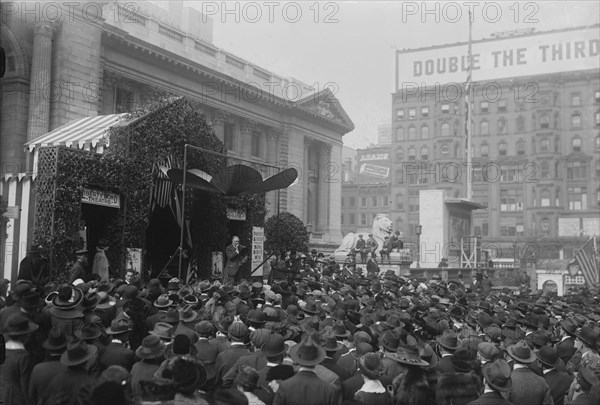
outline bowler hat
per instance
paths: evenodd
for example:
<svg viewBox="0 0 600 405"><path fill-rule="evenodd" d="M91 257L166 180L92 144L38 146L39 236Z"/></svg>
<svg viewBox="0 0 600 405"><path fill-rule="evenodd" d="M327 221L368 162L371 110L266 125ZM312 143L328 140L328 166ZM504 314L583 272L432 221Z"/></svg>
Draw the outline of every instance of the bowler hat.
<svg viewBox="0 0 600 405"><path fill-rule="evenodd" d="M561 321L560 320L560 325L566 332L570 334L574 334L576 331L578 326L574 320L570 318L568 318Z"/></svg>
<svg viewBox="0 0 600 405"><path fill-rule="evenodd" d="M8 318L4 328L4 332L8 337L19 336L29 334L37 330L38 329L38 325L32 322L26 317L20 313L16 313Z"/></svg>
<svg viewBox="0 0 600 405"><path fill-rule="evenodd" d="M290 356L293 361L301 366L314 366L322 362L326 355L325 350L318 344L314 340L312 336L307 333L302 339L302 341L294 346L290 350Z"/></svg>
<svg viewBox="0 0 600 405"><path fill-rule="evenodd" d="M147 335L142 341L142 345L137 348L135 353L138 358L143 359L154 359L162 356L165 352L166 346L161 340L159 336L155 335Z"/></svg>
<svg viewBox="0 0 600 405"><path fill-rule="evenodd" d="M508 347L507 351L510 356L518 362L526 364L531 363L537 359L536 355L532 352L530 348L523 339L515 344Z"/></svg>
<svg viewBox="0 0 600 405"><path fill-rule="evenodd" d="M68 366L75 366L84 363L93 357L97 352L97 347L93 345L89 345L84 341L79 340L68 343L67 349L61 356L60 360L63 365Z"/></svg>
<svg viewBox="0 0 600 405"><path fill-rule="evenodd" d="M285 341L283 336L277 333L275 333L270 335L268 340L262 347L261 351L264 355L266 357L270 358L278 356L283 354L289 349L289 345L285 344Z"/></svg>
<svg viewBox="0 0 600 405"><path fill-rule="evenodd" d="M486 363L483 367L482 373L489 386L499 391L510 391L512 383L511 376L511 372L510 367L506 361L502 359L499 359L493 362Z"/></svg>
<svg viewBox="0 0 600 405"><path fill-rule="evenodd" d="M110 327L106 329L106 333L110 335L113 335L122 333L127 332L133 329L132 325L128 320L124 319L114 319L111 323Z"/></svg>
<svg viewBox="0 0 600 405"><path fill-rule="evenodd" d="M551 367L555 367L558 360L558 356L556 350L549 346L542 346L536 354L539 361L545 365Z"/></svg>
<svg viewBox="0 0 600 405"><path fill-rule="evenodd" d="M586 326L581 328L575 332L575 336L586 344L594 349L596 348L596 340L598 336L596 332L590 327Z"/></svg>
<svg viewBox="0 0 600 405"><path fill-rule="evenodd" d="M459 348L458 339L456 333L452 330L445 330L441 336L436 339L440 346L447 350L455 350Z"/></svg>
<svg viewBox="0 0 600 405"><path fill-rule="evenodd" d="M61 351L66 348L67 344L67 340L65 335L60 328L56 327L52 327L49 332L46 340L42 344L43 348L49 351Z"/></svg>
<svg viewBox="0 0 600 405"><path fill-rule="evenodd" d="M378 379L382 375L383 369L383 365L381 359L379 355L375 353L370 352L365 354L360 357L358 363L358 367L362 374L368 378L373 379Z"/></svg>

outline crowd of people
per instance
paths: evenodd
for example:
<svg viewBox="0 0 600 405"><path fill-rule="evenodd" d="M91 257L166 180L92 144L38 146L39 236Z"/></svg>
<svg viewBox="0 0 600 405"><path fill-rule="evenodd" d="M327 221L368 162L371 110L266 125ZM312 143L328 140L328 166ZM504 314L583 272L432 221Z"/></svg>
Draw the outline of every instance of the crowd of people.
<svg viewBox="0 0 600 405"><path fill-rule="evenodd" d="M600 300L591 292L563 298L522 291L471 288L458 281L426 280L357 264L351 257L343 266L315 251L306 254L288 255L274 264L272 275L264 282L244 279L192 280L187 284L173 277L164 286L158 278L145 281L131 271L125 279L101 280L85 273L65 284L39 284L40 278L22 277L8 290L9 280L0 280L0 324L4 338L0 361L0 399L5 405L112 404L224 404L329 405L356 404L381 405L507 405L600 405Z"/></svg>

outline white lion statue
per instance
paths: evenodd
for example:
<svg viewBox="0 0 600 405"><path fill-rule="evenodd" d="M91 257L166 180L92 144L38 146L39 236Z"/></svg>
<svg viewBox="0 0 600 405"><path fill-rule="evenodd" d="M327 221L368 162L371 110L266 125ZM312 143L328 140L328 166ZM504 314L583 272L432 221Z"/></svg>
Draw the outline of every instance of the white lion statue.
<svg viewBox="0 0 600 405"><path fill-rule="evenodd" d="M377 214L373 221L372 233L375 239L378 243L378 250L380 250L383 246L385 236L391 236L393 227L392 221L384 214ZM356 245L358 239L358 235L354 233L348 233L343 239L339 248L333 254L342 253L346 253L352 250Z"/></svg>

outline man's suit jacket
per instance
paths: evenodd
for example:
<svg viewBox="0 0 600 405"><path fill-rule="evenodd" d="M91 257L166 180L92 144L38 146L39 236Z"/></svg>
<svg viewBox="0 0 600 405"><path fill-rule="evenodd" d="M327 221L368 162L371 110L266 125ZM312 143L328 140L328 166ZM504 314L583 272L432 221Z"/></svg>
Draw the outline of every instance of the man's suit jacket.
<svg viewBox="0 0 600 405"><path fill-rule="evenodd" d="M550 392L554 402L554 405L564 405L564 398L568 391L573 380L573 378L566 373L559 371L555 369L543 375L544 378L550 388Z"/></svg>
<svg viewBox="0 0 600 405"><path fill-rule="evenodd" d="M61 373L67 369L67 367L61 364L58 357L56 360L48 361L37 364L32 371L29 384L29 395L33 405L39 405L46 404L48 401L48 390L50 381L58 374Z"/></svg>
<svg viewBox="0 0 600 405"><path fill-rule="evenodd" d="M475 400L468 403L467 405L512 405L510 402L503 398L501 394L497 391L493 391L495 392L490 392L482 394L479 398Z"/></svg>
<svg viewBox="0 0 600 405"><path fill-rule="evenodd" d="M351 351L345 354L341 355L336 364L344 369L347 373L347 374L351 376L355 374L358 368L358 358L356 350Z"/></svg>
<svg viewBox="0 0 600 405"><path fill-rule="evenodd" d="M456 371L453 364L451 360L452 356L444 356L440 358L436 367L440 374L444 374L455 373Z"/></svg>
<svg viewBox="0 0 600 405"><path fill-rule="evenodd" d="M574 346L574 339L570 337L560 342L556 345L556 349L558 357L563 360L566 365L575 353L576 349Z"/></svg>
<svg viewBox="0 0 600 405"><path fill-rule="evenodd" d="M86 269L83 264L78 259L73 265L70 270L69 284L71 284L76 280L79 278L85 281L89 281L86 279L88 278Z"/></svg>
<svg viewBox="0 0 600 405"><path fill-rule="evenodd" d="M244 345L232 345L230 348L220 353L217 357L216 361L215 368L218 378L222 379L229 370L236 362L240 358L251 353Z"/></svg>
<svg viewBox="0 0 600 405"><path fill-rule="evenodd" d="M298 372L295 376L281 382L278 390L273 401L273 405L336 405L338 402L338 394L334 388L322 380L314 373L310 371L303 370Z"/></svg>
<svg viewBox="0 0 600 405"><path fill-rule="evenodd" d="M240 357L235 363L225 374L223 378L223 387L230 387L237 376L238 371L241 366L246 365L251 367L258 371L265 367L267 363L266 358L262 352L256 352Z"/></svg>
<svg viewBox="0 0 600 405"><path fill-rule="evenodd" d="M574 401L570 404L573 405L598 405L593 403L593 399L590 393L588 392L586 393L582 393L576 397Z"/></svg>
<svg viewBox="0 0 600 405"><path fill-rule="evenodd" d="M544 379L536 374L527 367L514 369L511 375L512 384L511 391L511 402L515 405L552 405L553 403L548 385Z"/></svg>
<svg viewBox="0 0 600 405"><path fill-rule="evenodd" d="M234 276L237 272L241 264L242 256L238 253L233 245L226 246L226 252L227 262L225 270L229 276ZM238 251L240 248L238 245Z"/></svg>
<svg viewBox="0 0 600 405"><path fill-rule="evenodd" d="M195 344L197 352L197 358L202 361L207 365L214 365L216 361L217 357L219 353L219 349L217 345L211 342L206 339L199 339Z"/></svg>
<svg viewBox="0 0 600 405"><path fill-rule="evenodd" d="M333 372L339 377L341 382L342 382L351 376L353 374L350 374L344 369L338 365L336 363L332 358L328 358L326 357L321 363L321 365Z"/></svg>
<svg viewBox="0 0 600 405"><path fill-rule="evenodd" d="M118 365L123 367L129 371L131 371L133 365L136 361L135 356L133 351L125 347L119 343L115 343L111 342L106 348L104 352L100 358L100 363L103 369L105 369L113 365Z"/></svg>

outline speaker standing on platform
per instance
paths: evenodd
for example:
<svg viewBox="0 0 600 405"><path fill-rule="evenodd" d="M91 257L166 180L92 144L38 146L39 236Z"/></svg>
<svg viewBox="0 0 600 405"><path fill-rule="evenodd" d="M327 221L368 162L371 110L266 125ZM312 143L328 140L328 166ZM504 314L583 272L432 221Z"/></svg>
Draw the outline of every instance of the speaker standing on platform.
<svg viewBox="0 0 600 405"><path fill-rule="evenodd" d="M239 268L242 264L246 262L247 258L247 254L245 252L246 248L239 243L239 237L235 236L232 239L232 244L226 247L226 252L227 262L224 274L224 282L230 282L228 281L238 282L240 277Z"/></svg>

